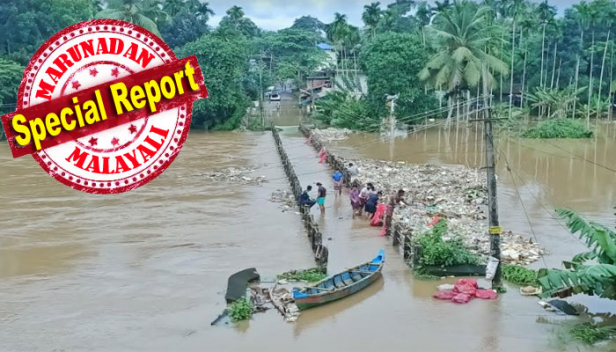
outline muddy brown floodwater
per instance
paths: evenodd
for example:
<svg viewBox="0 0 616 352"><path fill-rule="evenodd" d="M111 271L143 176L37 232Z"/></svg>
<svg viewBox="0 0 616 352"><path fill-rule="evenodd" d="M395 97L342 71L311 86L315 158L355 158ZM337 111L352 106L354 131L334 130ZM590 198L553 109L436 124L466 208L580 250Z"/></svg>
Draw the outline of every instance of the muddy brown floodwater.
<svg viewBox="0 0 616 352"><path fill-rule="evenodd" d="M312 254L298 215L281 211L280 205L267 201L273 191L287 186L270 133L205 133L193 131L175 163L149 185L123 195L99 196L73 191L50 178L29 157L13 160L7 145L0 145L0 351L376 351L564 351L591 350L560 339L558 324L564 320L542 310L533 298L522 298L513 287L497 301L476 301L460 306L430 298L441 282L415 280L397 251L362 220L353 220L346 192L339 200L330 193L323 218L313 209L330 251L330 273L369 259L381 248L387 249L383 279L348 299L304 312L296 323L285 323L275 311L255 315L251 321L235 325L210 326L210 322L223 310L226 281L230 274L254 265L265 278L290 269L313 267ZM610 134L592 142L553 142L565 151L547 144L499 140L500 217L504 227L532 236L511 177L504 167L505 157L522 178L516 182L538 240L552 252L545 260L552 267L584 248L558 224L549 210L562 204L609 225L613 222L612 208L615 174L603 167L616 168L614 130L610 126ZM481 142L471 134L445 136L443 131L431 130L396 142L394 159L415 162L433 162L481 165ZM281 137L302 183L329 182L331 171L317 161L317 156L297 132L284 132ZM334 147L347 156L389 159L388 143L375 140L375 135L356 135ZM263 175L270 181L261 185L242 185L211 181L202 176L208 171L247 166L255 167L254 177ZM606 303L589 300L594 310L606 310ZM297 114L283 117L288 124L295 124Z"/></svg>

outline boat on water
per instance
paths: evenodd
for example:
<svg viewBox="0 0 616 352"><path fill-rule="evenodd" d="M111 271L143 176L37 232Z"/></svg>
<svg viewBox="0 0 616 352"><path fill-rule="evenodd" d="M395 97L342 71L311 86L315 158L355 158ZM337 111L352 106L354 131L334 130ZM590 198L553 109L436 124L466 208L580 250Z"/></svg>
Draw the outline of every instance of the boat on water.
<svg viewBox="0 0 616 352"><path fill-rule="evenodd" d="M360 291L375 282L381 275L381 271L384 264L384 249L381 249L376 257L372 260L326 278L309 286L299 289L293 289L293 297L297 306L302 310L318 306L344 298Z"/></svg>

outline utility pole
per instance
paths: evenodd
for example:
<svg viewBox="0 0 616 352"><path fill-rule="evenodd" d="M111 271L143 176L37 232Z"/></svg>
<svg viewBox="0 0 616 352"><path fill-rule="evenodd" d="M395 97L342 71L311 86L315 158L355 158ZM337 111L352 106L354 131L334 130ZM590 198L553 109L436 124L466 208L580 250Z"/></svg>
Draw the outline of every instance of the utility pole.
<svg viewBox="0 0 616 352"><path fill-rule="evenodd" d="M390 102L390 115L389 119L390 129L390 159L394 160L393 159L394 144L395 130L395 126L396 124L394 111L395 113L395 103L398 98L398 94L394 95L388 95L387 97L387 101Z"/></svg>
<svg viewBox="0 0 616 352"><path fill-rule="evenodd" d="M390 115L389 119L390 127L390 137L393 141L395 130L395 123L396 125L394 112L395 110L395 103L398 98L398 94L394 95L387 95L387 100L390 104Z"/></svg>
<svg viewBox="0 0 616 352"><path fill-rule="evenodd" d="M490 256L499 261L492 281L492 289L498 292L502 290L501 269L501 264L500 237L502 230L499 225L498 209L497 202L497 188L495 170L494 142L493 137L493 128L491 116L491 107L489 103L487 84L487 68L484 64L483 87L485 109L483 118L484 126L484 133L486 148L488 195L489 217Z"/></svg>
<svg viewBox="0 0 616 352"><path fill-rule="evenodd" d="M264 102L263 89L262 79L263 67L263 63L262 60L259 66L259 80L260 78L259 87L260 87L259 92L259 106L262 123L262 127L265 128L264 115L264 111L263 106Z"/></svg>

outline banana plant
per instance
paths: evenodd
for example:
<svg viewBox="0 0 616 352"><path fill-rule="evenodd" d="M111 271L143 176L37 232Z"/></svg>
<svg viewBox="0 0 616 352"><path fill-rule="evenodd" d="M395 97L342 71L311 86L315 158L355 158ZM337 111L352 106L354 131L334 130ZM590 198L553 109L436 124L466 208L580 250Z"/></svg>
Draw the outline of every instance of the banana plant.
<svg viewBox="0 0 616 352"><path fill-rule="evenodd" d="M557 209L557 214L567 220L567 226L573 234L578 233L589 249L589 251L578 254L569 261L562 262L566 270L550 269L540 269L538 275L539 280L544 292L541 297L551 297L557 294L568 294L583 293L616 300L616 234L604 225L589 221L569 209Z"/></svg>

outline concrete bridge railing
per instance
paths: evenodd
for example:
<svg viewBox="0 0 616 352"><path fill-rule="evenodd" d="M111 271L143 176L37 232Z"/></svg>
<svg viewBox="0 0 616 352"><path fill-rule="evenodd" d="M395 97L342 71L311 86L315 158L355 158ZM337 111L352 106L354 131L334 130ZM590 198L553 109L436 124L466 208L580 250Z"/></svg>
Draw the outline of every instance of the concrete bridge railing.
<svg viewBox="0 0 616 352"><path fill-rule="evenodd" d="M289 158L284 149L280 137L276 128L272 128L272 132L276 147L279 155L286 175L289 181L293 195L294 195L300 209L301 216L311 244L312 249L314 253L314 258L318 266L321 270L326 271L328 259L328 249L323 243L323 237L312 215L309 214L310 209L303 206L299 205L299 198L302 192L301 184L293 168Z"/></svg>

